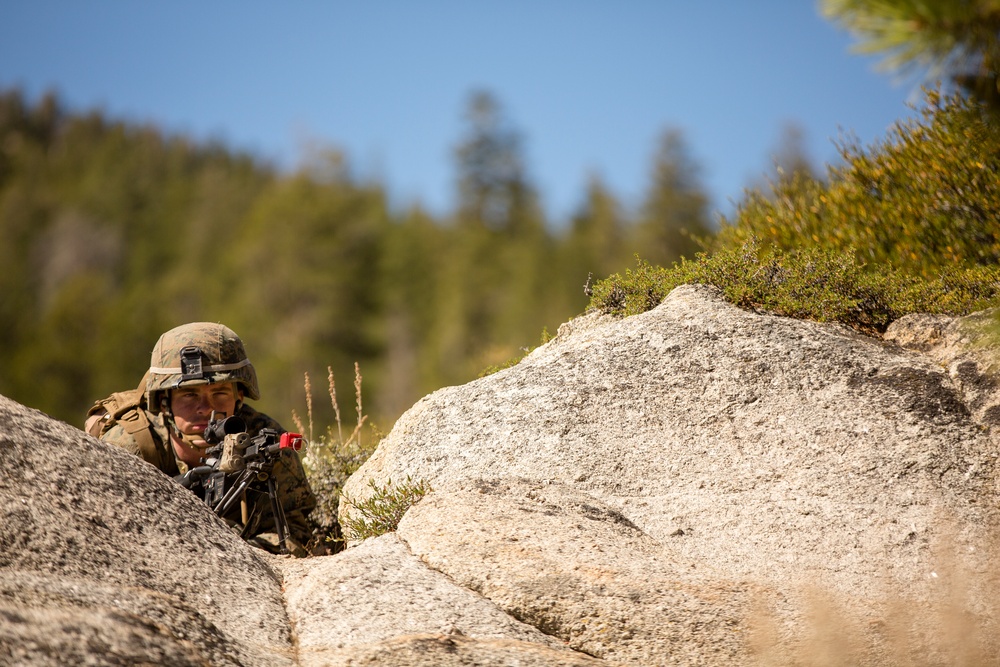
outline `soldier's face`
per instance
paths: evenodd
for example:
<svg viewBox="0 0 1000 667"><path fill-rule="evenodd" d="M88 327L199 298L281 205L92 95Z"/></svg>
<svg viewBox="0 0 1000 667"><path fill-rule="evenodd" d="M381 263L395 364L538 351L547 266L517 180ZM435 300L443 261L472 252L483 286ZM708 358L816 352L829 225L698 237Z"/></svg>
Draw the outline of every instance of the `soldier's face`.
<svg viewBox="0 0 1000 667"><path fill-rule="evenodd" d="M171 411L177 428L183 433L189 435L202 435L214 410L217 414L217 418L233 415L236 409L236 402L242 398L242 393L232 381L205 385L196 385L172 390L170 396Z"/></svg>

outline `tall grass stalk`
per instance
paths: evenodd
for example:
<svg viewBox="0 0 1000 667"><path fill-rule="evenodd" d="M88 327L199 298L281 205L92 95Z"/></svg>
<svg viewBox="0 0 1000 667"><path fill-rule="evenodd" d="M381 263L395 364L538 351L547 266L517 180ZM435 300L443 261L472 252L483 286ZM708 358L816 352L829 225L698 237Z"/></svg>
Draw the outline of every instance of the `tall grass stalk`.
<svg viewBox="0 0 1000 667"><path fill-rule="evenodd" d="M328 391L335 417L338 434L338 442L343 442L343 438L341 424L341 417L339 407L337 400L335 377L331 366L328 366Z"/></svg>
<svg viewBox="0 0 1000 667"><path fill-rule="evenodd" d="M361 446L360 435L360 430L366 418L363 414L361 398L362 392L362 377L360 371L359 364L355 361L355 379L354 383L356 398L357 425L355 431L352 435L352 439L357 434L359 447Z"/></svg>

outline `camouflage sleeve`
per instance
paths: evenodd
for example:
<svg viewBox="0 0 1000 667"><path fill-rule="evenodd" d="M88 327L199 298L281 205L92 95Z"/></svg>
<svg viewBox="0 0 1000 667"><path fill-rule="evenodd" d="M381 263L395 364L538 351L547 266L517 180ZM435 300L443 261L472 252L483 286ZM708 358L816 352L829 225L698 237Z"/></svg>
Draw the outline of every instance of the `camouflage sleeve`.
<svg viewBox="0 0 1000 667"><path fill-rule="evenodd" d="M136 456L141 457L140 447L134 437L130 434L120 425L116 424L108 429L109 430L99 437L100 439L124 450Z"/></svg>

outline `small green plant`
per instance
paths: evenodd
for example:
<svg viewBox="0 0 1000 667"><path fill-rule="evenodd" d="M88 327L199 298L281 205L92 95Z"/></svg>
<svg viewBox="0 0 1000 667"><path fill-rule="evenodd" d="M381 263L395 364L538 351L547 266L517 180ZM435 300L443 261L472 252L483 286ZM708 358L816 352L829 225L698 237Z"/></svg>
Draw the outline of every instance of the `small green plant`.
<svg viewBox="0 0 1000 667"><path fill-rule="evenodd" d="M408 476L402 484L394 485L390 479L384 486L377 485L374 479L369 479L370 496L363 500L351 499L346 494L342 496L345 504L353 508L347 515L342 526L345 538L349 541L358 541L395 531L405 512L425 495L432 490L429 484L422 480L415 482Z"/></svg>

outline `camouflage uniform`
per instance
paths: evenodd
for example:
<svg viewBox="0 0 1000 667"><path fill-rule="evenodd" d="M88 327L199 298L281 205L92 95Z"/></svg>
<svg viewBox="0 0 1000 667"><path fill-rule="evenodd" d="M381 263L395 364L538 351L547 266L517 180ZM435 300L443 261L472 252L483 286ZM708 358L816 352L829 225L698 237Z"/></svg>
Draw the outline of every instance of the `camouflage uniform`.
<svg viewBox="0 0 1000 667"><path fill-rule="evenodd" d="M153 350L150 369L145 379L145 404L135 408L131 415L125 414L100 433L100 438L146 460L168 475L179 478L188 472L188 466L175 455L170 435L175 428L169 409L169 390L183 386L235 382L247 398L259 399L256 374L246 355L242 342L234 332L223 325L210 323L193 323L178 327L162 335ZM313 530L307 516L317 505L297 452L284 448L272 471L292 540L303 546L311 541ZM250 539L276 531L266 486L255 484L245 492L249 520L243 525L241 503L236 503L223 518L245 538ZM246 424L248 436L252 438L265 428L285 432L278 422L239 401L236 413ZM139 410L149 423L149 436L129 432L129 425L146 423L135 419ZM235 483L240 473L233 473L226 476L226 489ZM257 540L262 547L270 548L269 540Z"/></svg>
<svg viewBox="0 0 1000 667"><path fill-rule="evenodd" d="M317 504L297 453L286 448L272 470L291 537L300 544L307 545L312 537L312 527L307 517ZM119 424L112 426L100 439L122 448L152 464L168 475L178 477L188 471L188 466L176 457L170 442L168 429L161 414L153 415L147 411L146 415L152 425L150 429L157 449L156 456L144 455L135 439ZM246 538L274 532L275 526L266 487L248 489L249 520L245 528L241 521L241 508L239 503L235 504L223 518ZM263 428L275 429L280 433L286 431L275 420L243 403L236 414L246 422L248 435L253 438ZM234 484L239 472L226 476L226 489Z"/></svg>

